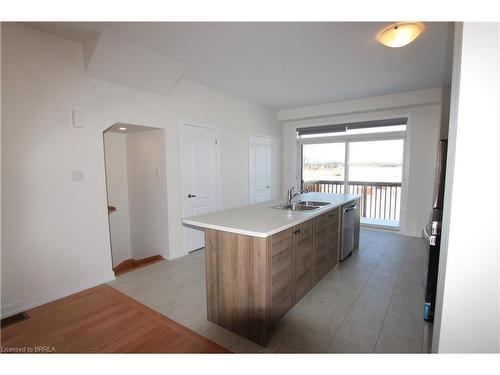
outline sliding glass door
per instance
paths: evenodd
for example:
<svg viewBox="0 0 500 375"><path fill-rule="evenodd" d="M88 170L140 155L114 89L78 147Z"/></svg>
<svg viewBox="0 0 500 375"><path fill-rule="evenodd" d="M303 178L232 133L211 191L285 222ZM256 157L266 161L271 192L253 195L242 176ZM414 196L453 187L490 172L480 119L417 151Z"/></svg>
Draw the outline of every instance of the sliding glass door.
<svg viewBox="0 0 500 375"><path fill-rule="evenodd" d="M362 195L361 206L361 215L365 224L369 224L399 227L401 194L401 187L403 172L404 139L391 139L389 140L357 141L349 142L347 183L351 193Z"/></svg>
<svg viewBox="0 0 500 375"><path fill-rule="evenodd" d="M401 187L403 175L404 133L399 135L391 135L386 138L380 134L344 137L330 137L327 142L325 138L319 139L309 138L299 142L302 162L301 166L302 186L310 191L330 193L342 193L346 192L361 195L360 210L362 223L369 225L378 225L395 228L399 227L401 204Z"/></svg>
<svg viewBox="0 0 500 375"><path fill-rule="evenodd" d="M345 161L346 149L346 142L340 142L336 143L303 144L302 148L302 180L306 188L312 191L316 191L334 193L343 193L345 190L346 165Z"/></svg>

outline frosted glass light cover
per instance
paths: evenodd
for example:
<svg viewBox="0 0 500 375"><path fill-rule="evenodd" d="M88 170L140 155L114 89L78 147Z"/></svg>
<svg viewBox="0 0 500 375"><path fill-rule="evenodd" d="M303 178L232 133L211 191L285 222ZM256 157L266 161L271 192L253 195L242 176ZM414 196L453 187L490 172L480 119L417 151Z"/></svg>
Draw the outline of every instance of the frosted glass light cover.
<svg viewBox="0 0 500 375"><path fill-rule="evenodd" d="M384 45L392 48L396 48L404 46L410 43L420 36L423 31L424 31L425 27L423 23L415 22L410 23L404 23L392 25L383 29L378 33L376 38L380 43Z"/></svg>

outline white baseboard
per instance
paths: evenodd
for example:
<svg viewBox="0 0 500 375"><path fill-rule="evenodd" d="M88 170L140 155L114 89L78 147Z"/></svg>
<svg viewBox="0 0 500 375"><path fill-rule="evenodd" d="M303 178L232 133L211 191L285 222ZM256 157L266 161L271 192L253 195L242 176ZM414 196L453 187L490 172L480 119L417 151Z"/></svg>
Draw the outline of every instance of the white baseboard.
<svg viewBox="0 0 500 375"><path fill-rule="evenodd" d="M398 227L387 226L370 224L368 223L360 223L360 227L362 228L371 230L376 231L390 233L400 233L400 228Z"/></svg>
<svg viewBox="0 0 500 375"><path fill-rule="evenodd" d="M67 296L101 284L109 282L115 279L114 273L110 271L111 272L103 276L91 278L74 282L63 288L59 288L36 295L1 307L1 317L2 319L29 309Z"/></svg>
<svg viewBox="0 0 500 375"><path fill-rule="evenodd" d="M389 233L397 233L403 236L418 238L423 238L423 233L404 232L398 228L390 227L379 226L362 223L361 224L361 228L369 230L374 231Z"/></svg>
<svg viewBox="0 0 500 375"><path fill-rule="evenodd" d="M402 233L401 234L401 235L409 237L420 238L424 238L423 231L417 232L410 231Z"/></svg>
<svg viewBox="0 0 500 375"><path fill-rule="evenodd" d="M183 252L172 253L174 254L169 253L169 256L165 257L168 261L172 260L188 255L189 253L185 251L181 251Z"/></svg>

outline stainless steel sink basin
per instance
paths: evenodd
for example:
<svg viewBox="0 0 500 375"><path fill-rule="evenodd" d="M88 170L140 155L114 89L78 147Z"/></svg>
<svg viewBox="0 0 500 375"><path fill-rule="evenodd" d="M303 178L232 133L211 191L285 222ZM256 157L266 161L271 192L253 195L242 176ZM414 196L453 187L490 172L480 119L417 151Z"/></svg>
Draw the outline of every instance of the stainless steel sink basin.
<svg viewBox="0 0 500 375"><path fill-rule="evenodd" d="M313 206L320 207L325 206L330 204L329 202L311 201L300 201L296 204L308 206Z"/></svg>
<svg viewBox="0 0 500 375"><path fill-rule="evenodd" d="M284 204L280 205L274 206L271 208L284 210L299 211L310 211L319 208L319 206L306 205L298 204Z"/></svg>

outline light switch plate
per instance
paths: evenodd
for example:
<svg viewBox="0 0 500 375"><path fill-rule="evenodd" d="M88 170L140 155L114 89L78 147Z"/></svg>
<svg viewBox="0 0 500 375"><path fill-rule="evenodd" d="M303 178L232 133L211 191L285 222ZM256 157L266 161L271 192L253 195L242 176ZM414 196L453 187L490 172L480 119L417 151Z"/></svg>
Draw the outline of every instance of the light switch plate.
<svg viewBox="0 0 500 375"><path fill-rule="evenodd" d="M84 122L84 114L82 110L72 110L72 123L74 128L83 128L85 127Z"/></svg>

